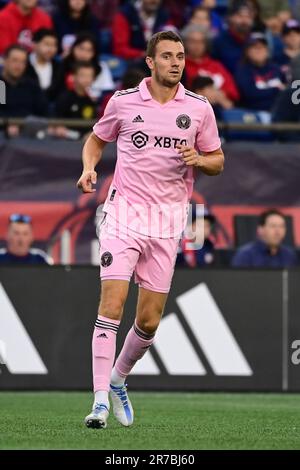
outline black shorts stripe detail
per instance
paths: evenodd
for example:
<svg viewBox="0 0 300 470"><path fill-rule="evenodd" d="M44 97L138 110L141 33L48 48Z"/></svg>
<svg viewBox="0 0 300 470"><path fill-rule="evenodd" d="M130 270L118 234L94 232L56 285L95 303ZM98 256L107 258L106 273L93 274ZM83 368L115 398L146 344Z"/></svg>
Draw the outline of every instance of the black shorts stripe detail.
<svg viewBox="0 0 300 470"><path fill-rule="evenodd" d="M191 97L202 101L206 103L207 101L208 100L204 97L200 95L197 95L192 92L190 92L186 90L185 89L185 93L186 95Z"/></svg>
<svg viewBox="0 0 300 470"><path fill-rule="evenodd" d="M149 335L145 333L144 333L135 326L137 325L134 325L134 330L136 334L140 337L145 340L149 340L153 338L155 335L156 334Z"/></svg>

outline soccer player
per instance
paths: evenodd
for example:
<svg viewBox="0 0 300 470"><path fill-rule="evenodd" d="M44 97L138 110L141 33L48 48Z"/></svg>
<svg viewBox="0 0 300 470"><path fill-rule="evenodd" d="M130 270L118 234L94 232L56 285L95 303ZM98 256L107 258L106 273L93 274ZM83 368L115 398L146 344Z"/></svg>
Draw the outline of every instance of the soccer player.
<svg viewBox="0 0 300 470"><path fill-rule="evenodd" d="M106 428L109 411L109 393L112 402L114 415L122 425L129 426L133 423L134 415L125 384L126 378L138 360L142 358L153 342L160 321L170 288L180 236L186 225L188 203L192 194L193 172L196 168L208 175L217 175L222 171L224 160L214 114L208 100L185 89L180 82L185 64L184 48L180 37L170 30L154 34L148 43L146 62L151 72L151 77L146 78L135 88L116 92L108 103L103 116L96 124L83 149L83 172L76 185L85 193L93 192L97 177L95 168L100 160L106 143L117 140L117 161L114 175L104 207L104 215L100 229L101 298L92 343L94 391L95 395L92 411L85 419L86 426L93 428ZM116 338L128 292L130 279L134 271L139 288L135 322L128 333L122 349L115 363ZM170 220L168 225L161 221Z"/></svg>

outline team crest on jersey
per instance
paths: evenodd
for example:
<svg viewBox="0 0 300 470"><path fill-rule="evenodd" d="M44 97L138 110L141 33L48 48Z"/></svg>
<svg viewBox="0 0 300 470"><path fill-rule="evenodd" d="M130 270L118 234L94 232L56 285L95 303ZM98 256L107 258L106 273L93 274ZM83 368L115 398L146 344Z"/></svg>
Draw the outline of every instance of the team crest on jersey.
<svg viewBox="0 0 300 470"><path fill-rule="evenodd" d="M103 267L107 267L111 265L113 260L113 257L111 253L110 252L106 252L102 254L101 259L101 266Z"/></svg>
<svg viewBox="0 0 300 470"><path fill-rule="evenodd" d="M191 119L188 115L184 114L182 114L177 117L176 122L177 126L182 129L187 129L190 127L191 123Z"/></svg>

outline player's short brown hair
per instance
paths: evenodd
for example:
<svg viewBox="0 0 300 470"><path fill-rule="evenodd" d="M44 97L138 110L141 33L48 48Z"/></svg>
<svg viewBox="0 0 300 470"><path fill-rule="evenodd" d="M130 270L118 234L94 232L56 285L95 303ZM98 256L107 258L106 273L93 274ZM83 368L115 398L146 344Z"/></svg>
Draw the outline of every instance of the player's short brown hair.
<svg viewBox="0 0 300 470"><path fill-rule="evenodd" d="M150 57L153 58L155 57L156 49L157 44L161 41L166 40L177 42L180 42L183 46L183 41L179 35L172 31L163 31L161 32L155 33L148 42L146 54Z"/></svg>

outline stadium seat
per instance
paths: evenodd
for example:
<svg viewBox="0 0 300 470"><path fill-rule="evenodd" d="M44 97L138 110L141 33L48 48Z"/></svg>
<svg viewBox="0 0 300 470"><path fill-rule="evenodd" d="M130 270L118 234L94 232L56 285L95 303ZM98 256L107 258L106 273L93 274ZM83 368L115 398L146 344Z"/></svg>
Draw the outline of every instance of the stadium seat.
<svg viewBox="0 0 300 470"><path fill-rule="evenodd" d="M270 123L270 117L269 113L263 112L257 112L241 108L233 108L235 109L223 110L221 113L221 120L225 123L232 124L230 123L247 124L266 124ZM270 141L274 139L272 132L263 130L261 131L254 131L224 130L224 136L226 140L239 140Z"/></svg>
<svg viewBox="0 0 300 470"><path fill-rule="evenodd" d="M234 226L235 246L238 247L245 244L255 240L257 227L259 216L257 215L234 215ZM283 242L285 244L294 247L295 245L294 235L293 218L290 216L285 216L287 231L286 236Z"/></svg>

